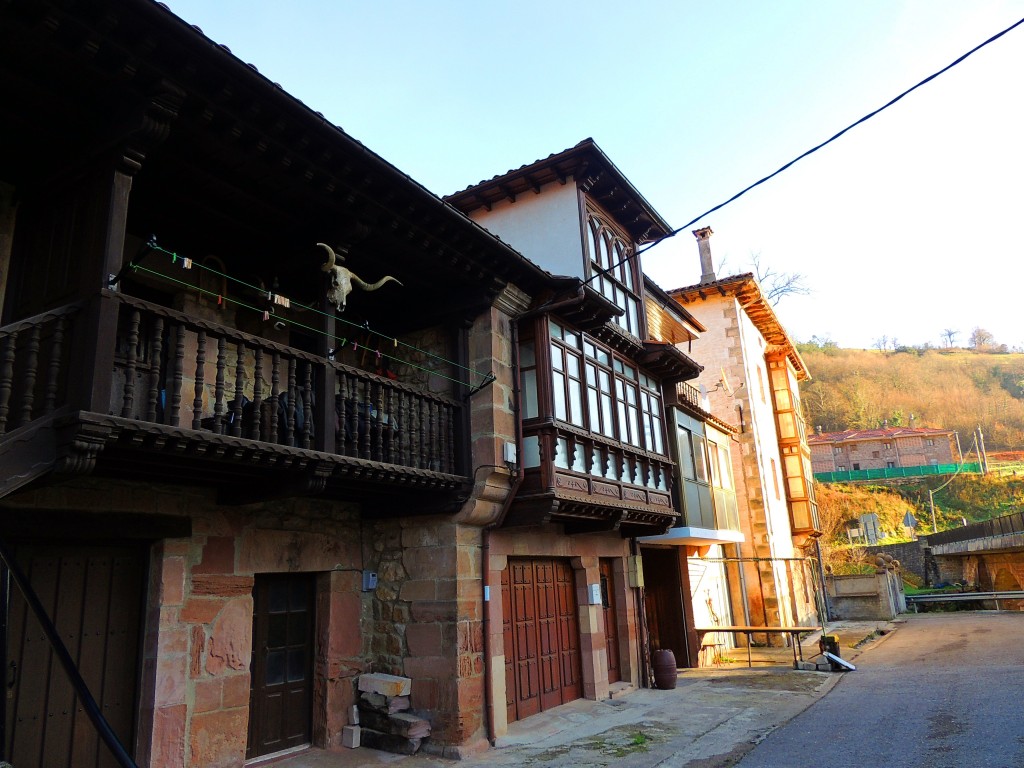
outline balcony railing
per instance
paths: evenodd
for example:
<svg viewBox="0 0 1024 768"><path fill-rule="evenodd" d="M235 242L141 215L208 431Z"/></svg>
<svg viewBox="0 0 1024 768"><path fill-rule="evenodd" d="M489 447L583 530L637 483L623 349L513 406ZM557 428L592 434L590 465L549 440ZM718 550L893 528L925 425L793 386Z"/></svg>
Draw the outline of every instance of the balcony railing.
<svg viewBox="0 0 1024 768"><path fill-rule="evenodd" d="M75 366L113 345L113 369L94 374L109 379L109 415L130 421L223 435L448 474L461 473L458 445L461 403L445 395L422 391L405 384L119 293L104 292L99 305L114 308L116 328L109 338L88 338L90 323L77 321L85 314L80 305L61 308L0 329L0 436L57 411L100 410L104 406L88 402L88 394L97 390Z"/></svg>

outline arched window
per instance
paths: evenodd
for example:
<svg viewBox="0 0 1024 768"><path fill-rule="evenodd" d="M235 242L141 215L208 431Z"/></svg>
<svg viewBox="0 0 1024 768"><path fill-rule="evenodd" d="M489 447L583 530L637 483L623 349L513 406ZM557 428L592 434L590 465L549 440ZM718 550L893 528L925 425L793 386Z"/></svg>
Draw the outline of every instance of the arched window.
<svg viewBox="0 0 1024 768"><path fill-rule="evenodd" d="M590 274L593 284L605 297L624 310L624 314L615 321L622 328L637 337L642 337L639 291L639 275L635 263L633 246L595 211L587 207L587 240Z"/></svg>

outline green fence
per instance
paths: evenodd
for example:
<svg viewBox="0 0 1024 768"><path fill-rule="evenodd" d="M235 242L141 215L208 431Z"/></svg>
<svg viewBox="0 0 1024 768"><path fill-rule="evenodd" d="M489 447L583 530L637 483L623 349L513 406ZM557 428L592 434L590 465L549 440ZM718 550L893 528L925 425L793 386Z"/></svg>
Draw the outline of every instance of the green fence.
<svg viewBox="0 0 1024 768"><path fill-rule="evenodd" d="M969 463L959 464L926 465L906 467L815 473L813 478L820 482L853 482L860 481L893 479L937 475L947 475L959 472L972 473L981 473L981 467L979 463Z"/></svg>

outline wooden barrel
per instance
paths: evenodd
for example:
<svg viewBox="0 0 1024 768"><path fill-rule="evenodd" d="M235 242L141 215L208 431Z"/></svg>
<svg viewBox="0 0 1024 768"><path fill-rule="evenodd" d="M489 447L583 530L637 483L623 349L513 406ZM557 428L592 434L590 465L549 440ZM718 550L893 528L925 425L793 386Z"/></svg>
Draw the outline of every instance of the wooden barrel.
<svg viewBox="0 0 1024 768"><path fill-rule="evenodd" d="M654 677L654 683L656 688L664 690L675 689L678 675L676 661L673 651L668 649L655 650L652 654L652 662Z"/></svg>

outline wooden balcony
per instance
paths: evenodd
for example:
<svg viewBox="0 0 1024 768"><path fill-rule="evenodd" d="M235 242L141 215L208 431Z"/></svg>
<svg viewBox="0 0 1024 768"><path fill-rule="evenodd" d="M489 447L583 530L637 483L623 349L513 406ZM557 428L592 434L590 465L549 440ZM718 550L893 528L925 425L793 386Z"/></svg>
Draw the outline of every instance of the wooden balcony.
<svg viewBox="0 0 1024 768"><path fill-rule="evenodd" d="M376 502L375 510L387 515L390 502L409 515L410 495L418 500L414 511L434 512L457 504L469 487L461 451L464 444L462 404L456 400L116 292L104 291L94 302L63 307L0 329L0 456L15 470L3 479L0 493L7 493L48 472L94 471L106 476L215 486L223 503L245 503L276 496L317 493L339 499Z"/></svg>
<svg viewBox="0 0 1024 768"><path fill-rule="evenodd" d="M527 445L535 438L540 454L539 465L532 467L526 464L524 482L507 520L508 525L530 525L549 522L563 523L567 534L616 529L625 537L660 533L678 521L679 515L672 502L673 465L669 457L653 453L554 420L538 425L527 426L524 431Z"/></svg>

